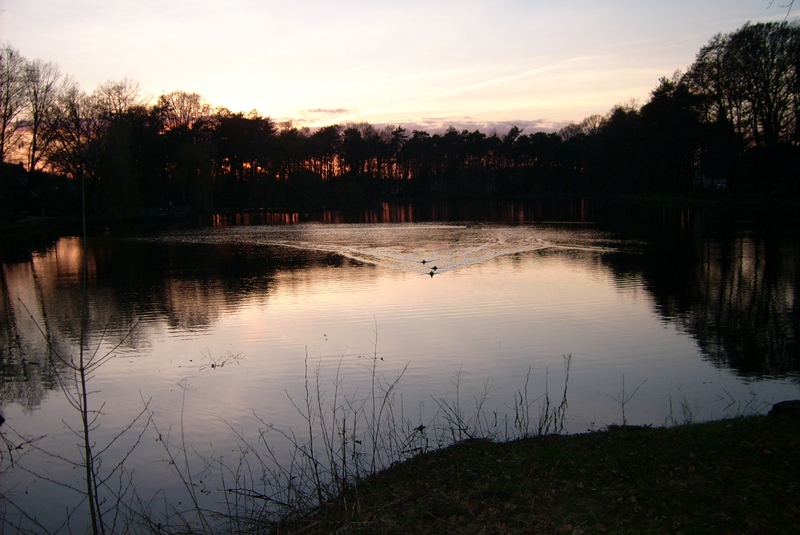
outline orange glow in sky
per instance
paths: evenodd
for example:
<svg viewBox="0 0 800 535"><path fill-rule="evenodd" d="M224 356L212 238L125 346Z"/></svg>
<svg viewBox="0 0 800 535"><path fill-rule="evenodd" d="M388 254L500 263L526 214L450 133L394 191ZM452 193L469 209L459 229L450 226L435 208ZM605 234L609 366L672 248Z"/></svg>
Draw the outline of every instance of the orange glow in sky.
<svg viewBox="0 0 800 535"><path fill-rule="evenodd" d="M428 129L446 127L506 131L512 123L529 131L554 129L592 114L605 114L614 105L634 98L644 102L661 77L688 67L701 47L717 32L731 32L749 21L784 20L786 10L765 0L587 1L560 2L532 0L386 1L343 0L339 2L230 0L175 0L171 2L107 0L3 0L0 40L11 44L27 58L54 62L88 91L109 80L132 79L151 97L175 90L200 93L212 105L245 112L255 109L262 115L310 126L360 121Z"/></svg>

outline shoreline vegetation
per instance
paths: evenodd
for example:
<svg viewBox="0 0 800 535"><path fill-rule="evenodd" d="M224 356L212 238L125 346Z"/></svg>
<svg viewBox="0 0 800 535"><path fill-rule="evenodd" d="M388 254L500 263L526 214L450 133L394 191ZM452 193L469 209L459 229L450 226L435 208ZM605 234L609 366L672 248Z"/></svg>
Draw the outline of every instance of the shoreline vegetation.
<svg viewBox="0 0 800 535"><path fill-rule="evenodd" d="M690 196L684 197L653 195L615 195L611 196L594 196L575 198L553 198L543 197L538 199L498 201L489 203L500 206L523 207L535 201L552 201L568 205L571 200L576 202L587 201L598 205L608 201L622 205L637 205L660 204L664 206L682 206L688 208L700 208L737 210L740 216L748 215L752 217L785 222L796 220L798 216L796 210L800 205L800 199L786 198L775 199L755 198L750 199L716 196L694 197ZM173 214L154 214L144 213L137 216L115 217L98 216L87 218L87 224L91 227L123 226L141 224L154 225L198 221L206 217L232 217L255 214L256 218L244 218L245 224L261 224L257 216L261 216L267 221L274 219L284 224L288 221L293 223L327 221L326 213L364 213L405 206L428 207L439 204L423 201L419 203L377 203L373 205L349 205L325 207L308 211L298 211L284 207L256 209L252 210L233 208L216 210L212 213L200 213L189 211ZM0 231L5 236L25 235L35 233L62 233L71 229L78 233L82 221L80 215L33 215L19 218L12 222L0 219ZM444 203L461 206L482 204L477 201L468 203ZM380 223L392 223L390 210L389 220L380 219ZM427 222L424 215L414 222ZM525 222L536 223L535 218ZM515 219L514 223L521 222Z"/></svg>
<svg viewBox="0 0 800 535"><path fill-rule="evenodd" d="M563 389L551 397L549 372L545 369L543 393L534 394L530 370L504 417L489 405L488 390L473 397L461 393L460 371L455 373L449 393L435 399L434 415L409 415L398 386L406 370L387 378L380 373L376 325L375 354L362 366L372 387L349 394L339 367L326 374L319 363L309 370L308 356L304 362L305 390L285 394L300 418L298 425L283 429L261 419L258 433L249 439L226 422L239 441L239 459L204 458L191 451L192 437L185 434L183 417L175 430L168 422L160 422L144 398L142 411L113 441L129 434L127 451L120 460L100 458L109 446L95 443L94 433L107 422L90 398L95 395L84 372L96 373L114 351L69 364L76 380L61 385L67 398L81 393L76 409L86 426L77 434L86 440L86 460L72 461L59 452L39 451L60 461L86 467L88 490L60 482L96 502L92 533L274 533L491 533L520 535L534 533L794 533L800 528L800 401L789 402L783 414L760 415L769 406L755 399L729 404L731 418L697 424L695 409L684 399L659 427L629 425L625 414L643 383L626 389L624 374L621 393L607 395L619 404L621 420L599 431L565 435L571 355L563 355L563 373L554 374L553 380L563 379ZM141 441L154 435L164 448L163 455L183 491L173 495L141 496L125 461ZM25 512L10 494L2 494L0 508L20 513L34 524L33 530L5 517L2 525L8 533L54 533ZM2 458L18 464L39 439L13 435L13 429L4 429ZM83 506L69 511L62 527L79 531ZM218 359L209 354L207 367L214 369L244 356L232 353ZM220 464L219 482L206 486L214 477L208 468ZM57 483L34 469L31 475Z"/></svg>
<svg viewBox="0 0 800 535"><path fill-rule="evenodd" d="M800 420L796 415L751 416L667 427L609 426L606 430L572 435L547 435L502 442L470 440L418 456L366 478L307 515L286 520L274 526L272 533L351 533L424 534L428 533L501 534L564 533L798 533L800 526Z"/></svg>

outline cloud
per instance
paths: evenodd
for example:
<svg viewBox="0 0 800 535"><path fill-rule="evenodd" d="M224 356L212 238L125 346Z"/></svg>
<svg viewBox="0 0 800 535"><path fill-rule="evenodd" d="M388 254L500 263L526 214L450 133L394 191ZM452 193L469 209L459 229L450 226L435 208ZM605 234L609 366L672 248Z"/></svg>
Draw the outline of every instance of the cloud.
<svg viewBox="0 0 800 535"><path fill-rule="evenodd" d="M582 55L566 58L554 63L550 63L533 68L526 69L499 76L494 76L475 82L460 85L409 98L403 98L375 107L357 110L351 110L341 114L331 113L339 116L326 118L315 122L311 121L310 127L321 126L329 121L344 123L354 121L374 115L386 115L386 112L423 103L445 99L466 93L481 91L495 87L508 85L534 78L540 75L548 75L561 70L570 65L578 63L591 63L606 58L612 57L617 54L608 54L604 55ZM536 130L557 130L561 125L538 125ZM417 119L417 121L424 123L426 119ZM508 124L507 120L502 124ZM446 123L443 128L447 128Z"/></svg>
<svg viewBox="0 0 800 535"><path fill-rule="evenodd" d="M541 132L556 132L568 123L561 121L555 122L542 119L529 120L489 121L476 120L469 117L430 117L412 121L403 121L392 123L374 123L375 128L381 128L385 126L403 126L409 133L415 130L425 131L431 134L437 133L441 134L451 127L459 131L466 130L471 132L477 130L488 135L495 133L499 135L504 135L514 126L519 128L526 134Z"/></svg>
<svg viewBox="0 0 800 535"><path fill-rule="evenodd" d="M500 76L477 82L413 98L398 101L366 110L358 111L354 111L343 114L335 120L338 122L346 122L354 120L361 117L402 107L414 104L436 100L466 92L502 84L509 83L559 68L561 65L547 65L509 75Z"/></svg>
<svg viewBox="0 0 800 535"><path fill-rule="evenodd" d="M310 109L306 110L306 113L321 114L345 114L350 113L350 110L343 108L325 109L327 108L316 108L314 109Z"/></svg>

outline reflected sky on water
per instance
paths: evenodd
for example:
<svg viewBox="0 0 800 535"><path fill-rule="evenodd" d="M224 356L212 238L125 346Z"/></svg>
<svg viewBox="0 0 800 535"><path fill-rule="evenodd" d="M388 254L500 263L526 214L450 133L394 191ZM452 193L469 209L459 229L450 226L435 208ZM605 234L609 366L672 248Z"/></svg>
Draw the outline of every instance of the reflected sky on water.
<svg viewBox="0 0 800 535"><path fill-rule="evenodd" d="M304 395L306 363L313 381L318 373L323 396L332 396L336 384L353 399L369 391L373 370L388 382L401 375L398 403L408 419L429 425L440 399L459 399L466 409L485 397L484 410L503 421L526 382L532 400L546 392L558 399L564 384L564 355L571 355L566 431L580 432L623 421L619 398L639 388L624 409L627 423L660 425L691 416L699 420L764 409L777 400L799 397L797 345L797 241L794 235L776 237L745 226L709 234L699 222L655 238L595 224L499 224L477 223L327 224L294 222L290 225L234 225L92 237L87 248L89 272L89 348L116 355L93 376L94 403L105 403L96 438L102 443L135 418L148 399L158 427L173 430L182 417L192 448L206 457L238 451L236 433L251 437L267 422L286 429L301 424L291 403ZM3 410L8 428L22 436L43 436L41 447L73 451L76 443L66 424L76 417L55 385L58 367L47 359L48 353L76 354L80 332L82 247L78 238L64 237L11 254L5 249L2 273ZM175 480L151 479L150 473L164 473L163 446L151 438L140 443L125 466L148 475L141 489L176 488ZM33 455L25 459L56 477L75 477L55 460L40 461ZM19 489L58 493L19 473ZM108 454L123 455L123 443Z"/></svg>

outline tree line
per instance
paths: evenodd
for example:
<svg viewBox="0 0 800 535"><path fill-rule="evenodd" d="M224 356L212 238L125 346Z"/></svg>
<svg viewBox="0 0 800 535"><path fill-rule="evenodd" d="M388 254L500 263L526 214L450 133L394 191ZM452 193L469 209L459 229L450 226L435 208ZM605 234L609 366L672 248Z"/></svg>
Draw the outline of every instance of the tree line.
<svg viewBox="0 0 800 535"><path fill-rule="evenodd" d="M634 101L614 106L606 115L593 115L555 132L525 132L514 126L506 134L450 129L437 133L364 123L325 126L315 130L277 122L256 112L242 113L209 105L199 94L177 91L160 95L154 103L147 102L133 80L108 81L88 94L53 64L25 58L8 44L0 50L0 208L10 218L24 210L70 212L78 208L83 183L88 212L103 216L134 216L175 206L189 206L196 211L269 207L308 210L322 207L388 201L493 199L512 200L544 195L641 194L683 196L715 191L730 195L798 198L800 186L800 25L783 22L748 24L731 33L715 35L698 53L695 62L685 71L661 79L643 106Z"/></svg>

